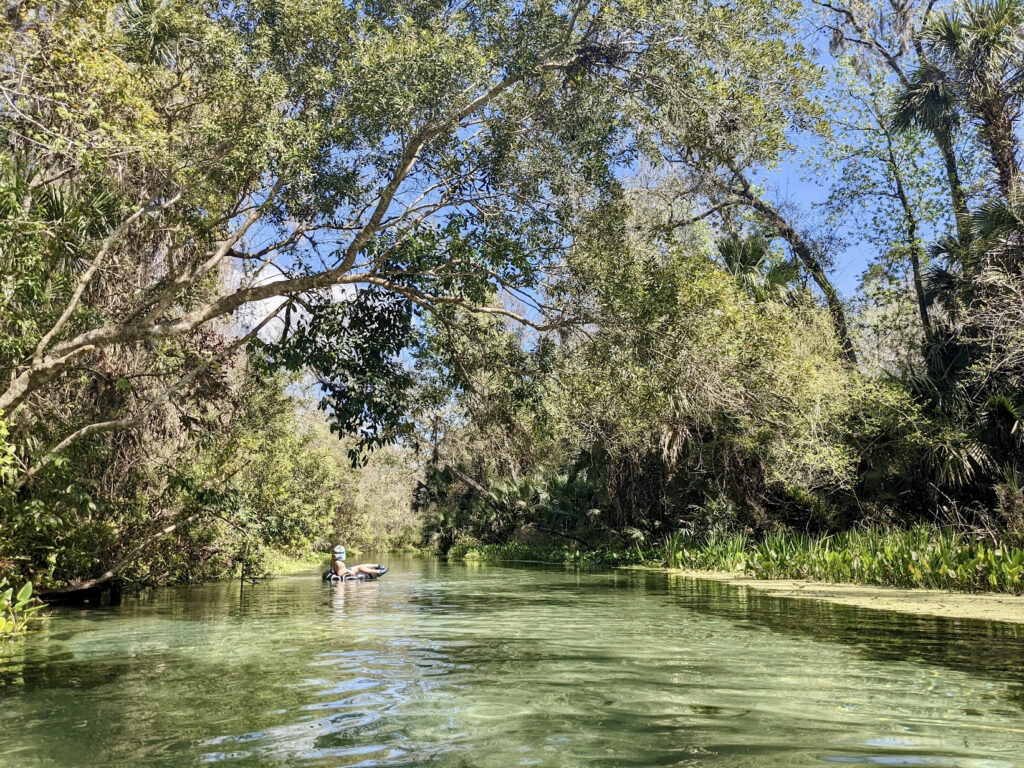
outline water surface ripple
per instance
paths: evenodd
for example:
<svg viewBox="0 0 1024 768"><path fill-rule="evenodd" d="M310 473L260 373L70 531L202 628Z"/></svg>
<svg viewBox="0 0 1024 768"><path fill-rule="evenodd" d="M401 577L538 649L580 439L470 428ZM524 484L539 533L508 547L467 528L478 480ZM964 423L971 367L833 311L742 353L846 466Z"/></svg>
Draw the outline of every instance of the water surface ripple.
<svg viewBox="0 0 1024 768"><path fill-rule="evenodd" d="M61 611L40 635L0 653L0 767L111 766L309 766L527 766L587 767L881 765L1024 768L1024 631L1013 625L912 617L814 602L772 598L746 589L661 574L516 567L448 565L427 559L389 556L392 572L380 582L331 587L311 573L242 587L237 583L157 590L108 609Z"/></svg>

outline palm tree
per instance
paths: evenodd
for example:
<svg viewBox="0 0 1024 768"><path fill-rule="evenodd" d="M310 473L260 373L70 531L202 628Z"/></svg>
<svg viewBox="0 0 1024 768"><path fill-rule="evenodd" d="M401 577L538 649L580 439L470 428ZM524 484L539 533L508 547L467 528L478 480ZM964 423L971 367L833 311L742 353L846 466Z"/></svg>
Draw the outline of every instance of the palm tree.
<svg viewBox="0 0 1024 768"><path fill-rule="evenodd" d="M962 241L967 234L969 215L965 194L959 175L953 148L955 132L961 126L955 89L944 71L928 60L922 60L917 68L911 75L903 90L897 95L892 113L892 123L897 130L906 131L916 128L932 135L944 158L958 235Z"/></svg>
<svg viewBox="0 0 1024 768"><path fill-rule="evenodd" d="M1019 192L1006 200L994 200L982 205L973 217L973 230L992 260L999 262L1007 268L1020 267L1024 264L1024 192Z"/></svg>
<svg viewBox="0 0 1024 768"><path fill-rule="evenodd" d="M123 52L127 59L146 64L161 64L173 68L179 55L178 44L179 36L175 26L177 11L172 0L127 0L118 7L121 22L130 49Z"/></svg>
<svg viewBox="0 0 1024 768"><path fill-rule="evenodd" d="M931 249L937 263L927 282L927 300L941 307L933 334L924 347L927 369L907 383L941 428L922 464L932 469L934 483L953 489L974 484L976 492L997 483L1000 467L1007 466L1017 473L1022 446L1021 417L1024 413L1024 358L1019 352L1020 296L1024 294L1024 202L1016 125L1024 99L1024 0L972 0L958 12L943 14L924 26L920 35L918 68L905 83L892 109L896 128L917 127L934 135L938 144L951 141L962 120L973 121L994 168L1000 194L968 217L962 197L953 196L959 235L941 238Z"/></svg>
<svg viewBox="0 0 1024 768"><path fill-rule="evenodd" d="M939 238L930 249L933 260L957 265L969 283L982 270L992 266L1018 273L1024 265L1024 190L1016 192L1006 199L992 199L980 205L970 218L969 227L970 236L966 241L948 236ZM944 285L941 280L937 284L934 273L930 281L939 285Z"/></svg>
<svg viewBox="0 0 1024 768"><path fill-rule="evenodd" d="M762 302L771 300L784 301L790 299L790 287L799 274L799 266L793 262L780 260L772 251L767 241L761 236L742 237L736 236L728 236L717 239L716 246L723 266L734 278L739 286L757 301Z"/></svg>
<svg viewBox="0 0 1024 768"><path fill-rule="evenodd" d="M943 14L922 28L921 36L924 58L912 81L931 84L933 99L928 101L928 106L947 113L951 102L955 102L976 122L997 174L1000 190L1007 199L1014 193L1020 172L1015 124L1024 98L1024 0L994 0L968 3L961 14L956 12Z"/></svg>

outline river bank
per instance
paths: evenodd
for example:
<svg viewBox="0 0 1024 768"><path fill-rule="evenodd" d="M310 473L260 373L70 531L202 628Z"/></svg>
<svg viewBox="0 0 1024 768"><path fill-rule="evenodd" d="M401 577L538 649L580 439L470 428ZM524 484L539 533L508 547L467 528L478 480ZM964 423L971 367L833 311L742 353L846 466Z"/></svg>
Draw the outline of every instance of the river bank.
<svg viewBox="0 0 1024 768"><path fill-rule="evenodd" d="M927 615L958 619L973 619L1024 624L1024 595L1015 595L992 593L970 593L931 589L906 589L858 584L829 583L795 579L760 579L724 572L627 566L628 569L658 571L690 578L712 580L765 593L777 598L810 599L877 610L895 611L916 615Z"/></svg>
<svg viewBox="0 0 1024 768"><path fill-rule="evenodd" d="M794 531L778 531L757 539L746 534L689 536L673 532L659 544L593 548L574 546L540 545L515 542L500 544L459 543L448 550L448 558L485 561L528 560L584 565L626 566L637 565L733 574L768 580L794 579L815 582L861 584L886 587L1014 594L1024 594L1024 549L1005 543L983 540L954 529L920 525L908 529L880 527L856 529L814 536Z"/></svg>
<svg viewBox="0 0 1024 768"><path fill-rule="evenodd" d="M773 596L823 600L835 603L921 615L1024 623L1024 549L979 540L954 530L919 525L912 529L870 528L814 537L794 532L779 532L757 540L744 535L692 537L671 534L661 545L618 549L590 549L571 546L538 546L515 542L501 545L461 544L448 551L449 559L490 562L549 562L573 565L654 570L720 581L765 592Z"/></svg>

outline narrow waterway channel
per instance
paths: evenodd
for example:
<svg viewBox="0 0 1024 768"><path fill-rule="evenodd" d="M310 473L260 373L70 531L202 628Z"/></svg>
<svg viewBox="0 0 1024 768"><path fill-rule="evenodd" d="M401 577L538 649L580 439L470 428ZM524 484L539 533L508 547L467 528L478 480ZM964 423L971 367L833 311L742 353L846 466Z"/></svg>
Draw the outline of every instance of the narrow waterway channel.
<svg viewBox="0 0 1024 768"><path fill-rule="evenodd" d="M426 558L387 556L392 572L378 582L330 587L311 572L244 587L236 583L156 590L112 608L58 611L42 633L0 654L0 766L22 768L112 766L477 766L810 766L815 764L1024 767L1024 628L1013 625L904 616L815 602L771 598L742 588L654 573L447 564Z"/></svg>

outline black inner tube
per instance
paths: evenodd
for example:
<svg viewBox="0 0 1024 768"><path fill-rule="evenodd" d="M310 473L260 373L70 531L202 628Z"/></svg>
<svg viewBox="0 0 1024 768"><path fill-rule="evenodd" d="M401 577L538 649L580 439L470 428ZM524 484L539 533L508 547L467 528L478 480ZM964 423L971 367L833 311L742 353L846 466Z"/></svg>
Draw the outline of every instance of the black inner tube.
<svg viewBox="0 0 1024 768"><path fill-rule="evenodd" d="M377 576L360 572L354 575L348 575L341 577L334 573L332 569L328 568L323 574L323 580L329 582L340 582L357 581L376 580L379 576L383 576L388 570L386 566L378 565L382 572Z"/></svg>

